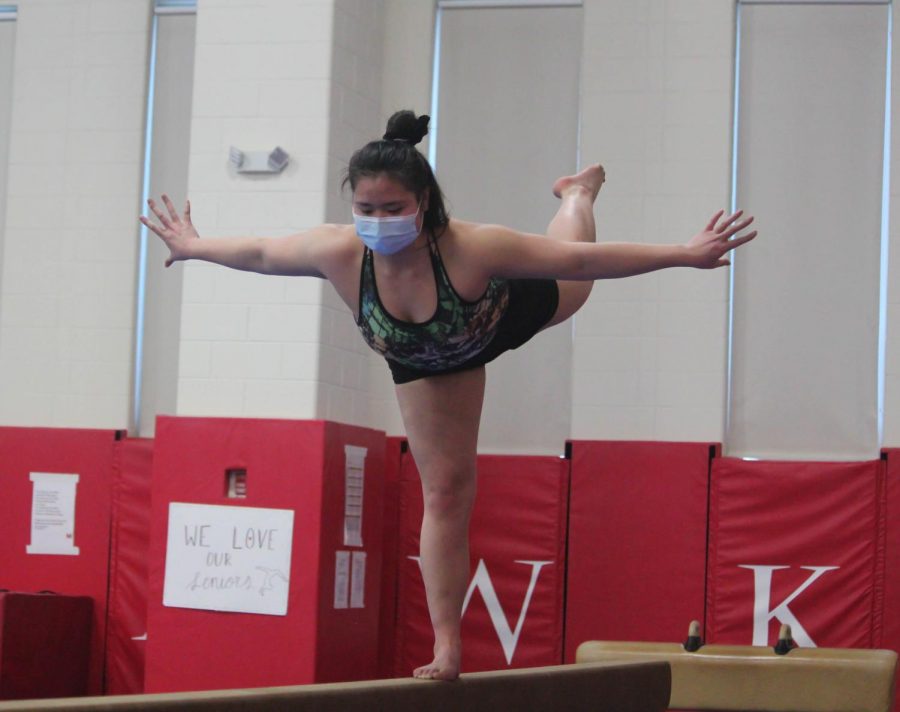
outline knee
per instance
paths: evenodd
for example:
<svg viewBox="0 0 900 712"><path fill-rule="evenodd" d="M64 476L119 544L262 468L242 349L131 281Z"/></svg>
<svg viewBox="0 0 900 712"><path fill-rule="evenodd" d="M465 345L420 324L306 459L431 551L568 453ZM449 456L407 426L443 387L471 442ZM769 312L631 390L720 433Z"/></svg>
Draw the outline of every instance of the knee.
<svg viewBox="0 0 900 712"><path fill-rule="evenodd" d="M451 473L423 484L423 496L426 515L443 520L456 519L468 519L474 502L476 488L474 474Z"/></svg>

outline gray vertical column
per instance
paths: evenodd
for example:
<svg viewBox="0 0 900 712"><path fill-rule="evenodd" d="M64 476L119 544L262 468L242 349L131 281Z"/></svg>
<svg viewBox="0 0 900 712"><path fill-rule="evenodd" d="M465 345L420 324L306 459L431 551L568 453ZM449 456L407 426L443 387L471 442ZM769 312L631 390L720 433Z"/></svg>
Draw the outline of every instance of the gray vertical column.
<svg viewBox="0 0 900 712"><path fill-rule="evenodd" d="M157 17L152 123L150 141L149 194L157 198L165 191L182 210L187 195L196 18L195 14L164 14ZM183 269L160 269L168 254L163 243L150 233L147 244L147 264L144 300L144 319L139 418L138 433L143 436L152 436L156 414L172 414L176 412Z"/></svg>
<svg viewBox="0 0 900 712"><path fill-rule="evenodd" d="M4 231L7 187L7 169L9 158L9 146L11 113L13 90L13 67L15 32L15 13L11 11L5 13L0 9L0 274L2 274Z"/></svg>
<svg viewBox="0 0 900 712"><path fill-rule="evenodd" d="M900 446L900 281L896 279L887 283L887 295L885 365L884 419L883 445L890 447ZM896 275L900 270L900 205L897 200L900 196L900 161L897 148L900 144L900 127L896 121L892 121L890 129L891 163L889 167L890 183L889 203L891 207L889 236L888 275ZM900 116L900 89L895 85L900 76L900 53L891 50L891 78L890 117ZM892 22L892 36L896 38L896 22Z"/></svg>
<svg viewBox="0 0 900 712"><path fill-rule="evenodd" d="M352 152L383 133L383 122L379 115L382 80L382 62L384 26L384 3L380 0L335 0L333 38L329 89L328 142L325 219L328 223L350 223L350 190L340 188ZM369 416L370 383L367 376L372 352L360 337L347 308L332 285L325 283L322 290L322 314L318 348L320 355L318 368L316 417L385 429L385 421ZM388 369L382 359L378 365L384 373Z"/></svg>
<svg viewBox="0 0 900 712"><path fill-rule="evenodd" d="M847 459L873 457L877 452L877 368L887 30L889 10L886 5L744 4L740 6L739 106L737 146L737 204L757 215L760 238L735 258L733 291L732 370L727 452L735 456Z"/></svg>

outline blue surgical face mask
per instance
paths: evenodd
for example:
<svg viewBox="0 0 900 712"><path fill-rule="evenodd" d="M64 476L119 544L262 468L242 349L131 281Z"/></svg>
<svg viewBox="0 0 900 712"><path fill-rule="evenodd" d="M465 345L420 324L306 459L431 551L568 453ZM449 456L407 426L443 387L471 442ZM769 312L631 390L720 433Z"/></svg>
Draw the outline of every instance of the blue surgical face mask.
<svg viewBox="0 0 900 712"><path fill-rule="evenodd" d="M421 204L415 214L389 217L377 217L363 216L353 213L354 222L357 234L370 249L381 254L390 255L400 251L414 242L419 233L417 222Z"/></svg>

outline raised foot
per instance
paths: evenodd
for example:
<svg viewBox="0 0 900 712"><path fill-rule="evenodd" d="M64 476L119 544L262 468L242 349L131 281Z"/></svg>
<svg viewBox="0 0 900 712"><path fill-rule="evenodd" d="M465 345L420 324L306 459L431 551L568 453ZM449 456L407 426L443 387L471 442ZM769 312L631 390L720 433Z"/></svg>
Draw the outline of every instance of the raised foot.
<svg viewBox="0 0 900 712"><path fill-rule="evenodd" d="M443 656L437 655L432 663L416 668L413 672L413 678L449 681L456 680L459 676L459 670L460 666L458 657L455 659L451 656Z"/></svg>
<svg viewBox="0 0 900 712"><path fill-rule="evenodd" d="M584 169L575 175L560 177L554 184L552 189L554 194L557 198L561 198L565 192L574 189L586 189L590 192L592 200L595 199L601 187L605 180L605 171L601 164L594 164Z"/></svg>

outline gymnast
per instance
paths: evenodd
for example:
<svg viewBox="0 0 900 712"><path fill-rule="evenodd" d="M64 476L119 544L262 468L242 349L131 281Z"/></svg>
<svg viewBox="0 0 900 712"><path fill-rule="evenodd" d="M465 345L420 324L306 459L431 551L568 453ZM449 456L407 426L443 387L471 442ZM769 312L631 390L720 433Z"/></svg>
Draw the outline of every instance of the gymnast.
<svg viewBox="0 0 900 712"><path fill-rule="evenodd" d="M353 224L320 226L288 237L200 239L191 221L189 200L181 217L165 194L161 205L147 201L158 223L141 216L140 221L163 240L170 251L166 266L181 260L195 259L264 274L316 277L329 280L350 309L365 341L388 361L410 448L421 476L425 507L420 539L421 566L434 636L434 661L413 671L414 677L451 680L459 675L461 655L461 612L470 572L468 529L476 491L476 446L485 385L485 364L528 341L536 333L567 320L587 301L594 280L626 277L672 267L717 268L728 264L727 252L755 238L756 231L740 234L754 218L717 211L708 224L685 244L596 243L593 206L606 176L602 165L591 165L575 175L558 178L551 189L561 202L544 235L526 234L500 225L465 222L448 216L441 190L426 158L415 147L427 133L429 117L402 110L390 118L383 139L368 143L352 155L343 183L351 187Z"/></svg>

